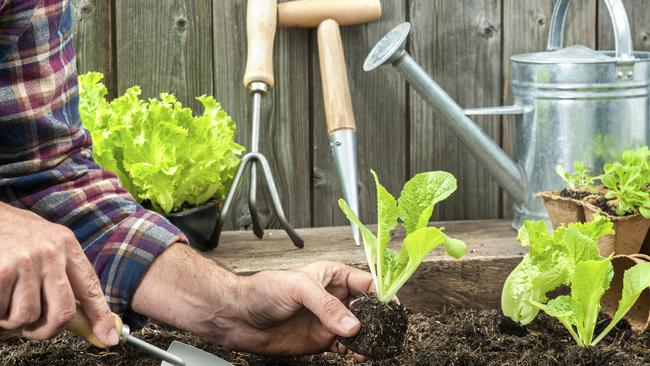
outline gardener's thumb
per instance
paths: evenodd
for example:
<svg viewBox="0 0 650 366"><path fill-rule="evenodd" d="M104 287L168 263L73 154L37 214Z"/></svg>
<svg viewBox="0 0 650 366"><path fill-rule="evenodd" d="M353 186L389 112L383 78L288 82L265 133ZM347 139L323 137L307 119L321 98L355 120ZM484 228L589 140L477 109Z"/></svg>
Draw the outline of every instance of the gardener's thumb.
<svg viewBox="0 0 650 366"><path fill-rule="evenodd" d="M304 292L302 297L302 301L306 308L313 312L319 319L324 326L331 332L339 336L347 337L351 337L357 334L361 328L360 322L340 300L326 291L325 289L318 285L312 283L312 288Z"/></svg>

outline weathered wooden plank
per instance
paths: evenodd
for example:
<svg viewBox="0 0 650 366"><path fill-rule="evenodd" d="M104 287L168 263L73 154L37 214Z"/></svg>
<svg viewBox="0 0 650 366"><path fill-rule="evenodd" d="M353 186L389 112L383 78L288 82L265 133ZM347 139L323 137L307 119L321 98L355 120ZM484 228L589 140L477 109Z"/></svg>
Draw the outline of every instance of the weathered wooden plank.
<svg viewBox="0 0 650 366"><path fill-rule="evenodd" d="M650 7L646 0L623 0L629 20L631 28L635 51L650 51ZM614 34L612 28L611 21L606 7L602 3L599 7L598 36L598 48L605 50L614 50Z"/></svg>
<svg viewBox="0 0 650 366"><path fill-rule="evenodd" d="M502 284L509 272L521 259L526 250L516 243L516 234L507 220L485 220L481 221L462 221L434 223L435 226L444 226L448 235L466 241L469 251L459 262L446 255L442 249L435 250L424 262L412 279L400 292L400 300L410 308L421 312L432 306L444 304L482 306L498 306ZM367 268L363 247L355 246L348 226L298 230L306 241L303 249L294 248L283 231L274 229L263 242L255 239L248 233L238 232L224 232L219 247L203 254L231 271L241 274L248 274L260 271L286 269L318 261L335 261L361 268ZM398 229L390 246L396 250L404 236L404 230Z"/></svg>
<svg viewBox="0 0 650 366"><path fill-rule="evenodd" d="M71 4L74 12L74 29L75 45L77 60L77 71L80 74L90 71L98 71L103 73L105 77L104 81L107 86L109 93L109 97L115 96L115 77L113 61L113 42L112 21L113 17L110 0L72 0Z"/></svg>
<svg viewBox="0 0 650 366"><path fill-rule="evenodd" d="M212 53L211 5L210 0L176 0L170 1L141 0L137 1L116 1L116 31L117 87L119 93L136 84L141 86L144 98L158 96L160 92L171 92L185 105L191 107L197 112L201 112L200 104L194 97L204 94L211 94L213 89L212 66Z"/></svg>
<svg viewBox="0 0 650 366"><path fill-rule="evenodd" d="M414 29L411 35L409 49L414 59L463 107L474 107L500 105L501 75L501 6L498 0L461 1L427 0L413 0L410 7L410 17ZM440 118L422 98L410 90L410 174L428 170L447 170L456 176L459 183L457 192L436 209L434 219L457 219L496 218L500 215L499 189L496 183L455 136L444 126ZM500 131L498 117L476 118L480 126L492 137L498 140Z"/></svg>
<svg viewBox="0 0 650 366"><path fill-rule="evenodd" d="M371 24L345 27L341 27L341 31L357 129L358 166L360 186L359 194L361 217L370 222L376 220L375 193L374 183L369 170L374 169L378 174L382 183L391 191L398 194L405 180L407 173L407 143L406 134L407 112L405 106L406 94L404 83L393 70L383 69L369 73L363 72L362 65L371 47L392 28L405 20L404 1L384 1L381 21ZM318 57L312 57L312 100L313 122L312 132L313 138L313 222L315 226L344 225L348 223L337 205L337 201L342 195L336 167L331 155L326 128ZM311 55L317 55L317 42L312 41Z"/></svg>
<svg viewBox="0 0 650 366"><path fill-rule="evenodd" d="M504 25L503 47L503 99L505 104L512 104L512 99L510 93L510 57L515 54L530 52L539 52L546 49L549 24L555 1L551 0L529 0L525 1L513 0L503 0ZM569 45L579 43L592 48L596 47L596 5L598 0L589 0L587 1L572 1L570 10L567 16L565 45ZM502 146L506 152L512 153L513 136L512 131L514 119L506 116L502 120ZM504 191L503 215L509 218L512 214L512 202Z"/></svg>
<svg viewBox="0 0 650 366"><path fill-rule="evenodd" d="M309 36L307 30L278 30L275 41L274 62L275 87L264 99L261 126L261 151L269 159L286 215L291 223L298 227L311 226L309 128L309 56L308 52ZM250 142L250 112L251 100L243 85L246 54L246 2L239 0L213 0L214 94L236 121L238 129L238 141L247 147ZM247 176L241 186L228 221L231 227L250 226L247 202L248 180ZM278 227L275 216L270 214L270 199L265 199L265 189L260 185L258 199L263 221L270 227Z"/></svg>

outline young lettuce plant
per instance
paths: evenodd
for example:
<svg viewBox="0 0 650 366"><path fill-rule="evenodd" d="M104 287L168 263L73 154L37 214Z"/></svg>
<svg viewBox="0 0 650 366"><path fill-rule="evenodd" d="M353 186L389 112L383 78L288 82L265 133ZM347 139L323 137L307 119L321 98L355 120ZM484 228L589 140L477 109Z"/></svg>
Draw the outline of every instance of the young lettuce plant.
<svg viewBox="0 0 650 366"><path fill-rule="evenodd" d="M621 216L639 213L650 220L650 150L645 146L638 149L625 151L619 161L604 165L604 173L598 177L604 186L609 190L604 198L616 200L616 205L614 211L617 216Z"/></svg>
<svg viewBox="0 0 650 366"><path fill-rule="evenodd" d="M340 207L349 220L358 226L362 234L366 256L376 287L379 300L384 303L390 302L413 274L428 254L440 245L444 245L446 252L454 258L460 258L466 251L465 243L444 234L444 228L427 227L436 204L451 195L456 189L456 179L449 173L441 171L421 173L416 175L406 183L398 200L381 185L375 172L371 171L375 181L377 192L377 235L373 234L359 219L343 199L338 201ZM398 220L402 221L406 230L406 237L399 252L388 248L392 232L398 224Z"/></svg>
<svg viewBox="0 0 650 366"><path fill-rule="evenodd" d="M597 243L599 238L614 233L612 223L603 216L597 215L593 221L582 223L575 223L557 228L550 234L546 223L542 221L526 221L520 229L517 237L521 245L530 249L518 266L511 272L504 284L501 299L502 310L504 314L520 324L525 325L533 321L539 312L539 307L533 303L543 304L548 301L547 293L562 285L569 285L578 263L588 260L594 260L600 258Z"/></svg>
<svg viewBox="0 0 650 366"><path fill-rule="evenodd" d="M576 191L589 191L593 189L593 179L590 174L590 170L582 161L574 161L573 166L574 172L572 173L566 170L563 166L558 164L556 167L556 173L564 182L567 188Z"/></svg>
<svg viewBox="0 0 650 366"><path fill-rule="evenodd" d="M640 296L643 290L650 286L650 263L644 263L638 264L624 272L623 288L617 311L607 327L594 339L594 333L600 308L600 302L603 295L610 286L614 273L610 257L583 261L577 264L571 280L571 294L557 297L544 304L532 300L531 303L548 314L558 319L565 327L579 346L585 348L597 345L629 311Z"/></svg>

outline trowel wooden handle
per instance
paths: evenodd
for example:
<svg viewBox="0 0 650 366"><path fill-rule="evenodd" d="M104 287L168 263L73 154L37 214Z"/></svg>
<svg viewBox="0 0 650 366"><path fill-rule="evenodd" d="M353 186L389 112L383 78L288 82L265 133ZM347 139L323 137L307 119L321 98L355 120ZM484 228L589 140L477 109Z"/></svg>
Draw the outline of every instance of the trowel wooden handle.
<svg viewBox="0 0 650 366"><path fill-rule="evenodd" d="M352 130L356 129L344 55L339 26L336 21L329 19L322 22L319 26L317 32L318 47L322 84L324 104L327 124L328 134L338 130L348 129Z"/></svg>
<svg viewBox="0 0 650 366"><path fill-rule="evenodd" d="M262 82L268 85L269 89L274 84L273 67L273 47L276 30L277 14L277 0L248 0L247 7L247 18L246 22L247 36L247 61L244 82L245 88L254 82Z"/></svg>
<svg viewBox="0 0 650 366"><path fill-rule="evenodd" d="M76 335L81 337L96 347L104 349L109 348L95 336L92 330L89 319L86 316L79 304L77 304L77 310L73 319L66 325L66 329L70 331ZM0 341L13 337L19 336L21 332L20 330L8 330L0 329ZM114 315L116 329L120 335L124 324L121 319L115 314Z"/></svg>
<svg viewBox="0 0 650 366"><path fill-rule="evenodd" d="M81 337L96 347L104 349L108 347L94 335L89 320L80 305L77 303L77 310L73 319L66 325L66 329L70 331L76 335ZM118 315L114 314L113 315L115 319L115 324L118 335L122 333L123 323L121 319Z"/></svg>
<svg viewBox="0 0 650 366"><path fill-rule="evenodd" d="M379 0L299 0L295 1L289 1L278 4L278 26L284 28L298 27L301 28L311 28L319 26L320 23L327 19L331 19L336 20L339 25L351 25L367 23L377 21L381 16L381 4Z"/></svg>

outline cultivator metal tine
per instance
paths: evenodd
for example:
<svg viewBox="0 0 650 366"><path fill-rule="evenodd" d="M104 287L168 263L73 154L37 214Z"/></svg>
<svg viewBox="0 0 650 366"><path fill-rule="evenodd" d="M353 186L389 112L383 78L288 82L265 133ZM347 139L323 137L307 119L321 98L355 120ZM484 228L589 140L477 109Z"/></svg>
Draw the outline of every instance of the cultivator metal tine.
<svg viewBox="0 0 650 366"><path fill-rule="evenodd" d="M282 227L287 233L296 247L300 248L304 247L304 241L286 219L280 200L279 196L273 176L271 172L270 166L265 156L258 153L252 153L255 159L259 161L262 168L264 178L265 178L269 192L271 196L273 206L275 213L279 220Z"/></svg>
<svg viewBox="0 0 650 366"><path fill-rule="evenodd" d="M261 222L260 215L257 208L257 204L256 200L257 196L257 168L255 160L251 160L250 167L250 182L249 189L248 206L251 218L252 225L254 234L259 238L262 239L264 234L264 230Z"/></svg>

